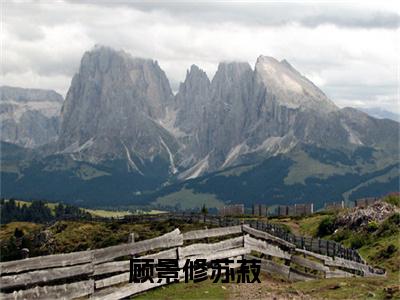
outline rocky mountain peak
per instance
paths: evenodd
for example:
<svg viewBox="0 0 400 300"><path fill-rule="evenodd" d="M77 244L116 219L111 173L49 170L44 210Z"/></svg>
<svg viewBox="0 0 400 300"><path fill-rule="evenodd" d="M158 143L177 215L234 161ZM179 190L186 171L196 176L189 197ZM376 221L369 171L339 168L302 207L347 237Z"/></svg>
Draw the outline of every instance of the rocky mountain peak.
<svg viewBox="0 0 400 300"><path fill-rule="evenodd" d="M180 86L179 92L182 93L186 91L184 90L190 90L193 92L203 93L204 92L209 88L210 82L210 81L206 73L196 65L192 65L190 69L188 70L187 71L185 80Z"/></svg>
<svg viewBox="0 0 400 300"><path fill-rule="evenodd" d="M198 125L201 121L201 118L205 107L210 101L210 80L205 72L195 65L191 65L191 69L187 71L186 77L184 82L180 84L179 90L175 98L175 109L177 113L175 122L175 126L180 128L182 132L191 133Z"/></svg>
<svg viewBox="0 0 400 300"><path fill-rule="evenodd" d="M189 78L190 78L194 77L198 75L203 76L208 78L204 70L203 70L199 67L197 65L193 64L194 65L191 65L190 69L188 69L186 73L186 77L185 81Z"/></svg>
<svg viewBox="0 0 400 300"><path fill-rule="evenodd" d="M218 66L217 71L212 81L213 83L214 84L218 82L224 82L228 83L238 81L244 76L251 73L252 71L251 66L246 62L221 62Z"/></svg>
<svg viewBox="0 0 400 300"><path fill-rule="evenodd" d="M253 72L250 66L247 62L223 62L219 64L219 65L216 73L212 81L212 95L213 101L224 101L229 103L236 102L235 99L243 98L242 95L244 94L248 94L251 87L251 83L253 78ZM243 99L239 100L242 101Z"/></svg>
<svg viewBox="0 0 400 300"><path fill-rule="evenodd" d="M156 61L140 58L135 58L123 51L117 51L108 47L98 46L84 54L79 71L73 78L72 82L62 109L62 120L59 141L59 150L63 152L85 152L89 158L101 159L105 156L117 157L126 156L131 160L134 155L145 157L151 157L159 154L161 148L165 151L161 142L160 134L162 134L166 144L173 139L167 138L167 134L155 121L164 117L167 105L172 102L173 96L167 77Z"/></svg>
<svg viewBox="0 0 400 300"><path fill-rule="evenodd" d="M108 87L113 84L120 85L130 89L132 93L132 98L136 98L138 106L147 112L153 118L159 118L164 116L165 112L165 108L172 100L172 91L165 73L160 67L157 61L141 58L133 57L122 50L118 51L108 47L100 46L96 46L93 50L85 53L82 59L80 69L78 74L80 78L84 78L94 80L99 85Z"/></svg>
<svg viewBox="0 0 400 300"><path fill-rule="evenodd" d="M321 111L330 111L338 109L332 101L316 86L312 82L302 75L285 60L279 61L272 57L266 56L259 56L255 66L255 71L257 80L266 87L268 93L272 94L279 103L290 108L297 108L301 107Z"/></svg>

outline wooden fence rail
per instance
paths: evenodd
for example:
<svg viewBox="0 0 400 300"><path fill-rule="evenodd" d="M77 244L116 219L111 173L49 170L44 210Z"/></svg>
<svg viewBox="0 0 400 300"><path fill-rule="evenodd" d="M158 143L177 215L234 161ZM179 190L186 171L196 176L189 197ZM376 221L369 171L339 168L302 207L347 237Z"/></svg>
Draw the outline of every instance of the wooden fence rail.
<svg viewBox="0 0 400 300"><path fill-rule="evenodd" d="M1 273L0 282L1 290L0 299L71 299L84 297L94 299L121 299L166 284L165 280L155 283L129 283L130 267L129 257L136 256L155 259L155 264L161 259L170 258L177 259L181 268L187 260L204 259L209 260L244 257L261 259L261 270L268 273L281 276L288 280L311 280L317 278L360 276L385 276L385 271L370 266L362 262L357 262L335 256L333 257L307 250L305 239L299 239L288 236L284 238L271 234L266 228L265 224L238 224L230 222L231 226L199 230L183 233L178 229L156 238L99 249L66 254L45 256L9 262L0 263ZM220 239L214 243L200 243L185 245L186 241L198 240L207 241L211 237ZM329 254L329 245L318 242L318 248L325 247ZM312 240L310 244L311 250L316 242ZM160 252L149 254L147 252L155 250ZM303 247L297 247L299 241ZM180 278L184 278L180 269ZM241 267L236 263L234 267Z"/></svg>

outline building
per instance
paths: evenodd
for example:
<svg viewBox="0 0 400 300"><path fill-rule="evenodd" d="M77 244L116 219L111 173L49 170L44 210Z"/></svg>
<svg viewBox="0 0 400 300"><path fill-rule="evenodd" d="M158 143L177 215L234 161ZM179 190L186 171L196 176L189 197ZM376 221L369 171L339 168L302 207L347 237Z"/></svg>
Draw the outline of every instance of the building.
<svg viewBox="0 0 400 300"><path fill-rule="evenodd" d="M313 214L313 203L307 203L305 204L295 204L294 207L294 216L301 216Z"/></svg>
<svg viewBox="0 0 400 300"><path fill-rule="evenodd" d="M268 212L268 207L264 204L253 204L252 209L252 215L256 216L260 216L263 217L267 216Z"/></svg>
<svg viewBox="0 0 400 300"><path fill-rule="evenodd" d="M222 216L233 216L244 215L244 204L235 204L231 205L227 205L219 209L219 215Z"/></svg>
<svg viewBox="0 0 400 300"><path fill-rule="evenodd" d="M313 203L307 203L305 204L284 205L279 205L277 209L277 215L280 216L298 216L309 215L314 213L314 210Z"/></svg>
<svg viewBox="0 0 400 300"><path fill-rule="evenodd" d="M277 215L280 216L287 216L288 214L288 206L284 205L279 205L277 208Z"/></svg>
<svg viewBox="0 0 400 300"><path fill-rule="evenodd" d="M324 207L326 211L327 210L337 210L344 209L345 207L345 201L341 200L343 201L331 202L325 203Z"/></svg>
<svg viewBox="0 0 400 300"><path fill-rule="evenodd" d="M359 199L355 200L355 207L359 207L364 208L373 204L379 200L378 198L361 198L363 199Z"/></svg>

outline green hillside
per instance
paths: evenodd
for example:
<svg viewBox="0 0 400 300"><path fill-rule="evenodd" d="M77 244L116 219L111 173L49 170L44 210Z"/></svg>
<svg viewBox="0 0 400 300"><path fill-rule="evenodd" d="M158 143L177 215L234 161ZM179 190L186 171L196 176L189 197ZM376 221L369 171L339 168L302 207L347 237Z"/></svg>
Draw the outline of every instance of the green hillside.
<svg viewBox="0 0 400 300"><path fill-rule="evenodd" d="M97 164L76 161L66 155L54 155L45 157L35 156L34 160L30 151L3 143L1 162L1 188L3 197L10 197L22 199L46 199L50 201L67 203L88 208L103 208L111 205L127 207L135 206L143 208L190 209L201 207L204 203L210 207L218 207L226 203L242 203L249 207L255 202L262 202L269 205L313 202L316 209L323 207L324 203L329 201L350 200L368 196L381 196L390 191L398 191L400 163L381 151L367 147L361 147L351 150L331 150L308 145L301 145L288 153L267 158L251 157L247 163L181 182L165 173L165 163L160 161L158 168L156 161L147 166L151 176L144 176L136 172L129 172L123 160L112 160Z"/></svg>

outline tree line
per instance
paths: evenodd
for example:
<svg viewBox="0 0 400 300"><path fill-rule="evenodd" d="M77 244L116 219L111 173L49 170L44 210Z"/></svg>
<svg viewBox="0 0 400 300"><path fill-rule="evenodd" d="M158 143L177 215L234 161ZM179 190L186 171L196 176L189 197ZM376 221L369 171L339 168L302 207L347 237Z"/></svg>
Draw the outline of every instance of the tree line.
<svg viewBox="0 0 400 300"><path fill-rule="evenodd" d="M22 221L38 223L46 223L59 220L74 219L81 219L88 220L92 218L91 214L78 207L70 205L65 205L61 203L57 204L53 212L46 204L46 202L39 200L30 201L30 205L19 203L13 199L6 200L1 198L0 203L0 209L1 213L0 218L0 224L6 224L15 221Z"/></svg>

